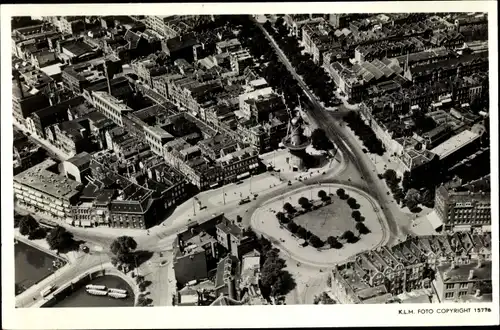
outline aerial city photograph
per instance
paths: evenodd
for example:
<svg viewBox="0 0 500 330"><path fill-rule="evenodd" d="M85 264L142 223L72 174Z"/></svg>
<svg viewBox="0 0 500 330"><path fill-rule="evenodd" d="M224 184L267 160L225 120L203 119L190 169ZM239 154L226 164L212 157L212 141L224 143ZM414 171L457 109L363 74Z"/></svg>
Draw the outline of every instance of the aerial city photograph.
<svg viewBox="0 0 500 330"><path fill-rule="evenodd" d="M104 16L16 16L11 19L14 238L15 264L15 308L23 308L358 304L473 303L492 302L492 252L490 160L488 12L371 13L232 15Z"/></svg>

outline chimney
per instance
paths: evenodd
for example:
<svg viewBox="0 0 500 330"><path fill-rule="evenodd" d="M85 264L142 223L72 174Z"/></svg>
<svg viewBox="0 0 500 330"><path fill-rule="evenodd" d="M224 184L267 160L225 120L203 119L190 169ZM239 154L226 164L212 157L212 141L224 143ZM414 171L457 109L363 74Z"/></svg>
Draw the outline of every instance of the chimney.
<svg viewBox="0 0 500 330"><path fill-rule="evenodd" d="M475 297L480 297L481 295L481 290L479 289L477 289L475 293Z"/></svg>
<svg viewBox="0 0 500 330"><path fill-rule="evenodd" d="M483 264L482 263L482 259L480 258L479 257L478 262L476 268L482 268Z"/></svg>
<svg viewBox="0 0 500 330"><path fill-rule="evenodd" d="M449 274L447 271L443 273L443 280L446 281L449 279Z"/></svg>
<svg viewBox="0 0 500 330"><path fill-rule="evenodd" d="M473 269L469 271L469 273L468 280L472 280L474 277L474 270Z"/></svg>
<svg viewBox="0 0 500 330"><path fill-rule="evenodd" d="M455 260L454 259L451 263L450 268L450 270L452 270L456 268Z"/></svg>

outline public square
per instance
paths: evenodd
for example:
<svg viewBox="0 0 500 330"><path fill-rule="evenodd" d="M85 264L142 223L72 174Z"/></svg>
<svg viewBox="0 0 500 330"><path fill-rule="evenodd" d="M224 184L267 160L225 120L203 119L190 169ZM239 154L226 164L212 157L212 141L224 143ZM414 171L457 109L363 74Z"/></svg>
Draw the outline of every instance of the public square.
<svg viewBox="0 0 500 330"><path fill-rule="evenodd" d="M386 220L378 205L373 199L363 192L354 188L336 184L324 184L316 186L311 186L300 188L278 197L271 199L256 210L252 216L251 221L252 228L258 233L267 237L288 254L301 263L319 267L331 267L348 259L360 252L373 249L385 243L388 238ZM328 191L329 187L332 192L339 188L343 188L349 196L354 197L360 205L359 211L365 218L364 222L371 232L367 235L362 235L359 241L353 244L346 244L340 249L333 249L319 250L310 246L302 247L299 243L299 239L295 237L286 229L281 227L276 217L275 212L283 210L283 206L286 202L295 203L301 197L311 198L311 196L316 196L320 190ZM349 218L339 220L347 223L352 222L353 228L355 224L349 213ZM337 220L335 217L330 219Z"/></svg>

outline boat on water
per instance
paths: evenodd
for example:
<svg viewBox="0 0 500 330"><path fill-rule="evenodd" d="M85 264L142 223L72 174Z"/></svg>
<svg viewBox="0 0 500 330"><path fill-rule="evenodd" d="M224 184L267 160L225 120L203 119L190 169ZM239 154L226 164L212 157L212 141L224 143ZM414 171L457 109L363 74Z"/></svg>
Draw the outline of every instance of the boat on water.
<svg viewBox="0 0 500 330"><path fill-rule="evenodd" d="M102 285L98 285L88 284L90 285L86 285L86 289L105 290L106 290L106 286Z"/></svg>
<svg viewBox="0 0 500 330"><path fill-rule="evenodd" d="M109 288L108 291L110 292L121 293L126 294L128 293L127 290L114 288Z"/></svg>
<svg viewBox="0 0 500 330"><path fill-rule="evenodd" d="M104 296L108 295L108 291L104 290L92 289L87 289L86 292L92 295L100 296Z"/></svg>
<svg viewBox="0 0 500 330"><path fill-rule="evenodd" d="M117 299L123 299L127 297L127 294L126 293L112 292L111 291L109 292L108 293L109 296L114 298Z"/></svg>

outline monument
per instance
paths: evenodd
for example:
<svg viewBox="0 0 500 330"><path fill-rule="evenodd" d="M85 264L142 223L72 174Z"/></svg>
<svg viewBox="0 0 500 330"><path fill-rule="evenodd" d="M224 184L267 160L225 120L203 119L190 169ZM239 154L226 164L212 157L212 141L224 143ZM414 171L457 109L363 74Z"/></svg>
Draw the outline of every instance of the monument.
<svg viewBox="0 0 500 330"><path fill-rule="evenodd" d="M304 135L303 128L303 120L300 114L297 116L292 116L289 111L290 117L287 129L287 133L285 137L282 142L285 147L289 150L290 156L288 160L288 164L292 167L294 171L301 171L306 169L304 162L307 156L306 149L311 143L310 138Z"/></svg>

